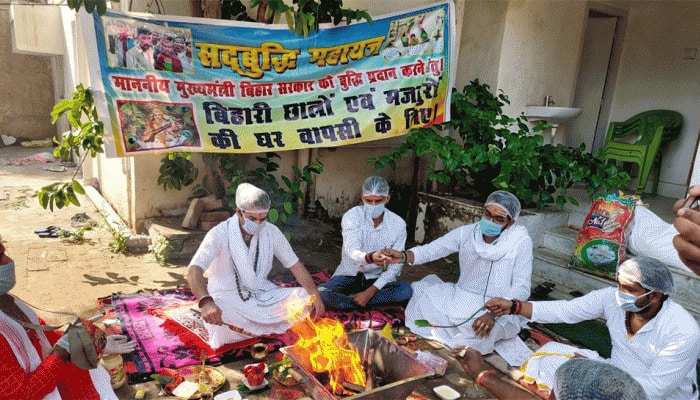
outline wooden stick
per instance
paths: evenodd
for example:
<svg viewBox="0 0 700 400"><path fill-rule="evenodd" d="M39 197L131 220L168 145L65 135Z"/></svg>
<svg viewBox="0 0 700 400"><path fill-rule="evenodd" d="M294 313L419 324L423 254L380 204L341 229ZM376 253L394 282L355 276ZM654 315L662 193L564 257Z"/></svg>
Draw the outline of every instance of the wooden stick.
<svg viewBox="0 0 700 400"><path fill-rule="evenodd" d="M254 338L258 336L233 325L222 322L222 325L227 327L233 331L249 337ZM201 312L195 309L191 309L191 312L192 311L199 316L201 316Z"/></svg>
<svg viewBox="0 0 700 400"><path fill-rule="evenodd" d="M373 390L374 377L373 370L373 361L375 350L374 348L370 348L367 353L366 366L365 365L366 379L365 392Z"/></svg>
<svg viewBox="0 0 700 400"><path fill-rule="evenodd" d="M356 384L348 382L343 382L342 385L345 389L355 392L360 393L366 392L366 388Z"/></svg>

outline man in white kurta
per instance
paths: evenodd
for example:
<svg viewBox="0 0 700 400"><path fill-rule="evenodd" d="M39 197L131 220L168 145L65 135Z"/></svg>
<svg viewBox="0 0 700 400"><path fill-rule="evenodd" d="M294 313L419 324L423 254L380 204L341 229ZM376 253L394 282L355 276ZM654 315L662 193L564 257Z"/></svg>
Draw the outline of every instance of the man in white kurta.
<svg viewBox="0 0 700 400"><path fill-rule="evenodd" d="M324 307L312 278L296 255L282 232L274 225L266 221L271 201L267 193L252 185L244 183L239 185L236 192L236 214L209 231L192 260L188 269L187 279L195 295L199 300L202 317L210 337L209 345L214 348L249 339L258 335L283 333L297 320L304 317L303 313L312 311L314 317L320 317L324 312ZM267 279L273 265L273 258L277 258L284 268L289 268L302 287L294 288L280 288ZM288 308L289 300L305 306L301 309L302 315L290 316ZM204 277L204 271L208 272L208 282Z"/></svg>
<svg viewBox="0 0 700 400"><path fill-rule="evenodd" d="M404 250L406 238L406 225L403 219L385 207L390 199L389 183L383 177L371 176L364 180L361 197L363 204L352 208L344 214L341 222L343 239L341 261L330 280L318 287L326 308L344 311L390 305L405 306L413 293L409 283L396 280L401 272L403 263L391 263L381 251L387 248Z"/></svg>
<svg viewBox="0 0 700 400"><path fill-rule="evenodd" d="M638 256L627 260L618 267L619 288L611 287L593 291L581 297L568 301L542 301L523 304L521 314L533 321L544 323L573 323L601 318L605 319L611 337L612 347L611 357L607 361L630 374L642 385L649 399L698 399L696 365L700 349L700 329L692 315L668 297L673 290L673 280L667 266L659 261L649 257ZM494 298L489 304L489 309L498 315L509 312L511 301ZM629 301L635 306L623 305L625 296L631 296ZM553 374L553 371L539 371L539 374ZM576 348L571 347L570 353L579 352ZM560 357L562 363L566 357Z"/></svg>
<svg viewBox="0 0 700 400"><path fill-rule="evenodd" d="M511 338L519 333L523 320L517 316L495 319L482 309L487 300L497 296L505 296L509 298L527 299L530 294L533 253L531 239L525 227L515 224L520 212L520 203L512 193L498 190L489 196L484 207L484 215L480 222L459 227L426 245L415 247L403 254L409 265L420 264L440 259L458 251L460 275L456 283L444 282L434 274L412 284L414 293L406 309L406 325L415 333L442 343L449 347L469 346L484 354L492 352L495 341ZM433 326L423 327L417 325L416 320L426 320Z"/></svg>

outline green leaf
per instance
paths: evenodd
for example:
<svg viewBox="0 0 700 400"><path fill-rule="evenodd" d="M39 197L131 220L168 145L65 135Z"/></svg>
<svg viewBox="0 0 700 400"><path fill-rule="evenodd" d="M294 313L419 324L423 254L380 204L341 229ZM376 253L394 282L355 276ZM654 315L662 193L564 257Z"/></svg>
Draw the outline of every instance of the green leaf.
<svg viewBox="0 0 700 400"><path fill-rule="evenodd" d="M428 327L432 325L426 320L420 319L421 320L416 320L415 323L417 327Z"/></svg>
<svg viewBox="0 0 700 400"><path fill-rule="evenodd" d="M85 195L85 190L81 184L76 180L72 180L71 186L74 192L79 194L81 195Z"/></svg>
<svg viewBox="0 0 700 400"><path fill-rule="evenodd" d="M96 4L98 15L102 16L106 13L107 7L106 0L97 0ZM114 0L113 1L117 2L120 0Z"/></svg>
<svg viewBox="0 0 700 400"><path fill-rule="evenodd" d="M277 209L273 208L269 210L268 215L268 220L273 224L277 222L279 218L279 213Z"/></svg>
<svg viewBox="0 0 700 400"><path fill-rule="evenodd" d="M80 206L80 203L72 188L73 187L68 187L65 191L67 201L77 206Z"/></svg>
<svg viewBox="0 0 700 400"><path fill-rule="evenodd" d="M166 385L172 381L172 377L158 374L151 374L150 377L155 381L162 385Z"/></svg>

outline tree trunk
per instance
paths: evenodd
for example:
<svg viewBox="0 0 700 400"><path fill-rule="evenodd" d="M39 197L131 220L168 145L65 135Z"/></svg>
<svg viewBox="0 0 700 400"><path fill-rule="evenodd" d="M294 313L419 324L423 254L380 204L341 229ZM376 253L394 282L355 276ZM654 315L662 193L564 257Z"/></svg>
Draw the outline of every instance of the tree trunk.
<svg viewBox="0 0 700 400"><path fill-rule="evenodd" d="M261 1L258 6L257 10L256 21L268 24L272 23L274 19L274 13L271 13L271 15L269 18L265 18L266 13L269 5L267 1Z"/></svg>
<svg viewBox="0 0 700 400"><path fill-rule="evenodd" d="M203 17L202 4L202 0L189 0L190 15L193 17L199 18Z"/></svg>
<svg viewBox="0 0 700 400"><path fill-rule="evenodd" d="M221 19L221 0L200 0L202 3L203 16L206 18Z"/></svg>

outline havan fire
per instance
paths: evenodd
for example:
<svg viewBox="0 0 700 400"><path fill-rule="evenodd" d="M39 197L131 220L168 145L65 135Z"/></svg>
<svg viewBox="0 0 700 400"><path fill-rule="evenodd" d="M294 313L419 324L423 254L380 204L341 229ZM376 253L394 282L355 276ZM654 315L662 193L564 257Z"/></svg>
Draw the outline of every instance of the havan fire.
<svg viewBox="0 0 700 400"><path fill-rule="evenodd" d="M356 347L350 342L342 324L336 320L328 318L321 318L314 322L309 315L302 319L298 318L305 305L302 301L296 300L287 305L291 321L296 321L290 329L300 338L293 346L293 350L300 360L307 360L309 365L300 365L307 371L312 371L321 382L328 380L329 391L335 395L352 395L357 393L371 390L375 380L371 372L371 363L372 357L366 357L367 361L363 361Z"/></svg>
<svg viewBox="0 0 700 400"><path fill-rule="evenodd" d="M334 319L324 318L314 321L303 312L310 304L297 299L287 309L292 331L298 335L299 339L294 345L281 348L280 351L288 357L301 377L300 381L309 395L315 400L336 400L340 399L385 400L389 398L406 398L422 380L435 374L432 369L418 360L392 341L371 329L367 329L346 333L342 324Z"/></svg>

